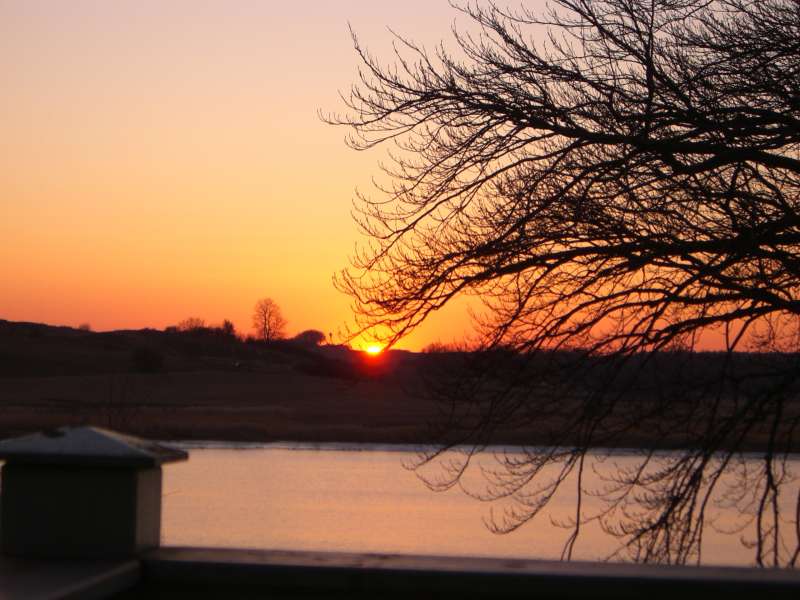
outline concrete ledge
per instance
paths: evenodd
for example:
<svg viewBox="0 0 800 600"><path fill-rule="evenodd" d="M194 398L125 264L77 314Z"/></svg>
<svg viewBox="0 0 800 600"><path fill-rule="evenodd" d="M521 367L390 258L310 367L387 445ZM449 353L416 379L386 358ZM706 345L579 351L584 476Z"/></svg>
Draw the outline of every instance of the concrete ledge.
<svg viewBox="0 0 800 600"><path fill-rule="evenodd" d="M22 559L5 556L0 556L0 600L39 600L72 599L91 600L111 597L134 586L140 580L140 564L137 560L117 561L42 560Z"/></svg>
<svg viewBox="0 0 800 600"><path fill-rule="evenodd" d="M254 594L270 592L281 597L321 596L330 597L387 597L408 598L449 596L463 598L611 598L674 597L680 594L709 594L751 598L767 594L772 598L800 598L800 571L709 567L670 567L643 565L441 557L425 557L304 552L234 550L187 548L161 548L143 556L143 579L139 591L143 596L182 597L249 597Z"/></svg>

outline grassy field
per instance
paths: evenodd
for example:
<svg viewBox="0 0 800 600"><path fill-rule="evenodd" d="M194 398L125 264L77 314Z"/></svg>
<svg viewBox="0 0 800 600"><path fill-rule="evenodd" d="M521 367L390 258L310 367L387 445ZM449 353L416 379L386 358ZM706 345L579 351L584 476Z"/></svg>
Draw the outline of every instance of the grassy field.
<svg viewBox="0 0 800 600"><path fill-rule="evenodd" d="M412 443L425 438L425 424L434 417L434 406L406 396L399 387L379 381L352 381L306 375L286 369L269 373L191 372L156 374L121 374L0 379L0 435L5 436L63 425L92 424L161 439L206 439L252 441L326 441Z"/></svg>

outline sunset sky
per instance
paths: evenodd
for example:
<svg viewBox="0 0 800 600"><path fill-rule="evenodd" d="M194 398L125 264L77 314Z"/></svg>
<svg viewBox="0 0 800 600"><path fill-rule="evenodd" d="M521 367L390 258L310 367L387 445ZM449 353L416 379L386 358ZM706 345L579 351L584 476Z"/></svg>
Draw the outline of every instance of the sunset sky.
<svg viewBox="0 0 800 600"><path fill-rule="evenodd" d="M214 324L230 318L240 330L250 331L252 308L258 298L270 296L283 308L290 335L311 327L334 333L350 319L349 299L332 288L331 276L344 266L360 236L349 215L354 189L368 190L386 148L359 154L343 145L346 130L321 123L316 112L343 110L338 94L355 80L357 64L347 27L349 21L372 52L384 57L392 50L388 27L429 45L448 35L452 23L465 21L442 0L274 2L270 1L4 0L0 3L0 216L0 318L76 326L87 321L96 330L166 326L193 315ZM459 340L470 328L464 303L445 311L399 345L416 350L430 342Z"/></svg>

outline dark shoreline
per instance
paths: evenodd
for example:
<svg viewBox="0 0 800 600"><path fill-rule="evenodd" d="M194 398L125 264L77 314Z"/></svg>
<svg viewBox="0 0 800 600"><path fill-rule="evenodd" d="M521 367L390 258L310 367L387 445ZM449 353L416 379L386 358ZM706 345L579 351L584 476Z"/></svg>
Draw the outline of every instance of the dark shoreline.
<svg viewBox="0 0 800 600"><path fill-rule="evenodd" d="M373 444L441 444L436 425L443 416L443 406L412 392L424 387L427 379L462 363L458 353L425 354L391 351L376 360L342 346L304 346L288 341L267 344L244 341L210 328L191 332L164 332L149 330L97 333L31 323L0 322L0 438L68 425L94 425L155 439L210 440L251 443L279 442ZM676 450L702 437L702 424L692 420L692 414L678 415L662 409L662 416L641 425L623 418L614 436L591 436L611 448ZM561 406L557 422L549 422L529 412L522 415L525 422L502 422L487 443L516 446L549 446L554 438L560 446L580 442L577 433L571 438L549 436L548 429L563 433L564 417L569 417L569 407ZM738 450L750 452L768 452L770 433L763 424L751 423ZM690 374L715 367L721 356L710 353L697 355ZM798 408L794 406L785 413L786 431L778 431L777 440L790 439ZM133 360L146 356L164 360L146 365ZM756 356L741 354L740 363L744 369ZM672 362L668 359L660 376L670 377ZM779 448L800 452L799 447L779 443ZM760 360L769 362L777 357L764 355ZM458 440L450 429L447 440Z"/></svg>
<svg viewBox="0 0 800 600"><path fill-rule="evenodd" d="M67 425L94 425L153 439L255 443L293 442L299 443L388 444L435 445L443 441L433 426L440 417L439 405L410 395L396 382L374 379L351 381L312 376L287 370L281 372L237 373L213 371L153 374L127 374L16 378L0 378L0 439ZM614 438L613 448L676 450L686 448L685 437L677 427L674 433L654 439L652 432L635 429ZM529 425L498 429L490 441L493 446L549 446L542 425ZM768 450L767 432L754 431L737 450L744 452L764 452ZM560 446L569 445L570 439L560 439Z"/></svg>
<svg viewBox="0 0 800 600"><path fill-rule="evenodd" d="M362 428L327 427L322 422L316 425L305 423L278 431L273 428L268 432L254 425L245 428L218 420L212 428L191 428L163 422L146 425L130 426L116 425L86 414L74 419L54 421L50 418L40 419L33 415L23 418L16 426L5 422L0 429L0 439L18 436L62 426L95 425L142 437L202 448L206 444L212 447L217 444L268 445L294 444L310 446L302 449L314 450L314 446L345 446L368 445L394 447L398 450L410 450L423 447L438 447L444 443L439 439L422 435L418 428L409 428L385 430ZM630 436L616 446L592 446L593 450L632 454L649 451L676 451L690 449L678 442L674 443L646 444L641 438ZM549 447L544 441L531 432L526 435L520 432L512 435L501 435L491 440L490 448L528 448ZM736 452L762 455L768 450L767 444L755 439L743 444ZM800 455L800 449L788 454Z"/></svg>

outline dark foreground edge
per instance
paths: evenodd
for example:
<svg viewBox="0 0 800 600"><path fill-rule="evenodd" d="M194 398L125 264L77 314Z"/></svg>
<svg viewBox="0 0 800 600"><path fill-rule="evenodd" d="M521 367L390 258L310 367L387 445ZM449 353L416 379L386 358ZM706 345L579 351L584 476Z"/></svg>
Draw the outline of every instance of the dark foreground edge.
<svg viewBox="0 0 800 600"><path fill-rule="evenodd" d="M344 554L338 553L209 549L195 548L160 548L142 556L142 578L137 586L118 598L284 598L303 597L326 598L542 598L673 598L703 594L724 598L758 598L768 594L770 598L800 598L800 571L716 567L672 567L644 565L471 558Z"/></svg>

